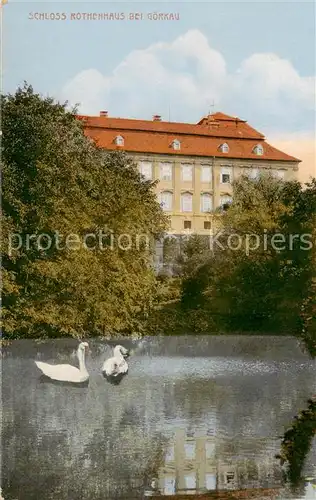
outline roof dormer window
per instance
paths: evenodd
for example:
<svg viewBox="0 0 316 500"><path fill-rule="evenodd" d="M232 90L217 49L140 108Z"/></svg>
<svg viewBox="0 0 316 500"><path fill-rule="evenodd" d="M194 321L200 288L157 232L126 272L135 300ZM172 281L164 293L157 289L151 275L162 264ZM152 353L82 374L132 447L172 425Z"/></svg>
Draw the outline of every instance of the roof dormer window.
<svg viewBox="0 0 316 500"><path fill-rule="evenodd" d="M224 143L220 145L219 150L223 153L228 153L229 151L229 147L227 143Z"/></svg>
<svg viewBox="0 0 316 500"><path fill-rule="evenodd" d="M120 135L119 135L115 137L115 141L114 141L117 146L124 146L124 138Z"/></svg>
<svg viewBox="0 0 316 500"><path fill-rule="evenodd" d="M262 146L263 145L260 144L256 145L253 149L253 153L254 153L259 156L263 155L264 151Z"/></svg>
<svg viewBox="0 0 316 500"><path fill-rule="evenodd" d="M179 140L176 139L172 141L172 148L175 150L179 150L181 149L181 145Z"/></svg>

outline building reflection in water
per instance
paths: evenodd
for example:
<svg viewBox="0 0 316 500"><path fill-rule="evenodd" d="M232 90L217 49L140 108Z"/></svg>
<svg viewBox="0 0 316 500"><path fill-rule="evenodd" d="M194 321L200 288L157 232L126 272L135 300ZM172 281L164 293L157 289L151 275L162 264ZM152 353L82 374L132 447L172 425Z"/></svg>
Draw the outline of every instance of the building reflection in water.
<svg viewBox="0 0 316 500"><path fill-rule="evenodd" d="M191 432L183 428L177 428L174 434L168 443L164 461L158 471L158 490L164 495L201 493L212 490L230 490L247 488L280 487L282 482L282 472L273 455L275 451L275 443L269 440L253 439L249 441L249 447L250 453L247 458L238 456L238 439L220 439L216 438L214 429L209 429L203 432Z"/></svg>
<svg viewBox="0 0 316 500"><path fill-rule="evenodd" d="M87 500L139 500L157 493L202 492L217 489L272 488L281 481L280 462L274 457L279 452L284 426L291 421L309 395L315 380L314 365L301 359L290 340L245 338L210 339L173 337L151 340L149 351L131 361L130 373L118 387L105 383L99 371L107 351L102 350L88 360L91 377L88 388L66 388L40 382L34 360L39 353L47 360L69 362L72 346L50 343L45 350L27 341L18 348L8 347L8 354L3 360L3 400L2 445L3 458L2 485L4 498L24 500L66 500L83 498ZM315 445L306 460L306 474L314 477ZM218 342L223 343L219 352Z"/></svg>

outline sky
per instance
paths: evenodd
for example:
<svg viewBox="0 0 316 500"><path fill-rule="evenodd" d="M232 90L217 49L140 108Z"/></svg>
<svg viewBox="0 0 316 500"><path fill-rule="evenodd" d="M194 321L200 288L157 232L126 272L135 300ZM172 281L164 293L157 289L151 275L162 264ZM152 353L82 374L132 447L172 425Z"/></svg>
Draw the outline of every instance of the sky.
<svg viewBox="0 0 316 500"><path fill-rule="evenodd" d="M26 80L39 92L73 104L80 103L79 112L87 114L99 114L99 110L107 110L111 116L151 119L153 114L160 114L164 120L196 122L210 111L219 111L245 119L254 127L265 134L269 142L286 152L302 159L301 178L306 181L310 175L316 175L315 154L315 4L311 2L278 1L226 2L115 2L33 2L8 0L2 11L3 19L3 91L12 92ZM87 20L83 14L115 14L124 20ZM173 14L175 19L155 20L153 13ZM142 14L142 19L132 20L130 14ZM37 19L40 13L55 19Z"/></svg>

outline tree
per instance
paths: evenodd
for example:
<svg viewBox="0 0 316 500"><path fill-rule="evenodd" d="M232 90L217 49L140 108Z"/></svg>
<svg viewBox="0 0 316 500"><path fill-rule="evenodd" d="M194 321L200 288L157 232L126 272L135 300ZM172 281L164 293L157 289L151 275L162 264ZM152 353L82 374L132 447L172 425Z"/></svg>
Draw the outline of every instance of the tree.
<svg viewBox="0 0 316 500"><path fill-rule="evenodd" d="M67 104L56 103L51 97L44 98L34 92L31 86L26 84L13 95L2 96L3 129L2 144L3 176L2 193L3 219L3 309L4 333L6 337L30 336L93 335L132 330L138 326L138 316L152 305L156 279L150 267L150 244L164 232L167 221L156 199L151 182L145 180L138 172L136 166L124 153L104 151L84 135L83 124L75 117L75 110L67 111Z"/></svg>
<svg viewBox="0 0 316 500"><path fill-rule="evenodd" d="M185 308L208 310L211 319L216 318L219 326L229 331L285 333L300 333L302 328L301 307L304 302L312 293L312 284L315 273L315 249L313 237L315 232L316 196L316 180L307 185L305 189L297 182L282 182L267 174L256 181L241 176L234 184L234 200L229 209L222 214L222 228L219 236L213 243L211 251L194 260L191 271L183 282L182 303Z"/></svg>
<svg viewBox="0 0 316 500"><path fill-rule="evenodd" d="M209 239L207 235L192 234L184 243L183 248L183 254L186 260L188 260L193 257L198 255L202 255L209 250Z"/></svg>
<svg viewBox="0 0 316 500"><path fill-rule="evenodd" d="M286 462L287 466L285 472L285 479L290 482L292 489L297 493L301 488L304 481L302 477L303 469L306 458L312 444L312 441L316 432L316 397L314 396L307 401L307 408L303 410L295 417L291 426L285 431L281 446L281 453L276 456L280 461L282 465Z"/></svg>

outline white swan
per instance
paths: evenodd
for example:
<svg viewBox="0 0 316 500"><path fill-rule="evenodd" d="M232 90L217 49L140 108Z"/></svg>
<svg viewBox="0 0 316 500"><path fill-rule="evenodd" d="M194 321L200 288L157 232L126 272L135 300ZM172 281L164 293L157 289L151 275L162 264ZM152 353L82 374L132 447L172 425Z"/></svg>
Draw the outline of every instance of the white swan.
<svg viewBox="0 0 316 500"><path fill-rule="evenodd" d="M60 381L78 383L86 382L90 378L86 368L85 363L85 353L88 346L88 342L83 342L78 345L77 355L79 362L79 369L75 367L68 364L51 365L51 364L35 361L35 363L40 370L48 377L53 380Z"/></svg>
<svg viewBox="0 0 316 500"><path fill-rule="evenodd" d="M113 353L115 353L113 357L106 360L103 365L102 370L103 374L109 377L117 377L120 375L127 373L128 369L128 365L125 359L129 355L129 351L121 345L117 345L114 349Z"/></svg>

